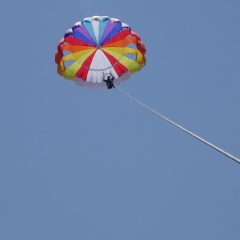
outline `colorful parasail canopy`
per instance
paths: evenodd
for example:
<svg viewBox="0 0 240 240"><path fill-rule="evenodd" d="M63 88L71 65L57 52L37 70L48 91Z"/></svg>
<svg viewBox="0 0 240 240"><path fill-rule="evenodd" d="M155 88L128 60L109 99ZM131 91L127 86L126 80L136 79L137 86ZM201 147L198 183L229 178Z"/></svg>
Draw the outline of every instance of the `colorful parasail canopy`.
<svg viewBox="0 0 240 240"><path fill-rule="evenodd" d="M106 84L104 81L109 76L114 77L114 85L117 85L126 80L134 73L141 70L142 67L146 64L146 60L145 56L146 50L144 45L141 41L139 35L131 30L130 26L115 18L111 18L107 16L92 16L94 17L85 18L81 21L76 23L72 28L68 30L58 44L55 56L55 61L57 65L57 73L67 79L72 80L81 86L86 86L90 88L107 88Z"/></svg>

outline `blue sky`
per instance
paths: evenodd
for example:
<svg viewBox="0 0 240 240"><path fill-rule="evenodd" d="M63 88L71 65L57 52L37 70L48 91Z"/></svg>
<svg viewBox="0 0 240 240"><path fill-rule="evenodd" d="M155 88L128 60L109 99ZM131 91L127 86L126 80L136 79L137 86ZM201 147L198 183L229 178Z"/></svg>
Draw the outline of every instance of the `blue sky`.
<svg viewBox="0 0 240 240"><path fill-rule="evenodd" d="M240 158L240 113L239 109L240 63L239 1L229 0L173 1L93 1L24 1L4 1L1 5L1 57L0 106L1 115L0 128L0 239L7 240L23 239L28 240L76 239L87 240L134 240L163 239L168 240L239 239L240 165L181 131L143 108L116 90L89 90L57 76L54 58L57 44L67 29L76 22L94 15L105 15L117 18L127 23L139 34L147 49L147 66L120 85L122 89L157 111L186 128Z"/></svg>

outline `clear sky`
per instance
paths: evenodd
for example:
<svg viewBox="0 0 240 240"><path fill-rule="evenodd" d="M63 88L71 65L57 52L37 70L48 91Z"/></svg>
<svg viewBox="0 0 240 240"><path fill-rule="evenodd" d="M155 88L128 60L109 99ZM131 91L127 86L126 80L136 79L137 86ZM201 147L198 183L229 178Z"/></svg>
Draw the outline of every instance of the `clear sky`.
<svg viewBox="0 0 240 240"><path fill-rule="evenodd" d="M170 0L126 1L72 0L10 1L2 0L0 11L1 30L0 131L0 240L7 240L147 240L152 239L177 240L238 240L240 235L239 221L240 213L240 165L173 126L140 106L121 93L118 89L108 90L90 90L58 76L54 59L57 43L75 22L94 15L105 15L117 18L128 24L139 34L147 49L147 66L119 86L125 91L172 120L236 156L240 158L240 112L239 108L240 70L240 0L234 0Z"/></svg>

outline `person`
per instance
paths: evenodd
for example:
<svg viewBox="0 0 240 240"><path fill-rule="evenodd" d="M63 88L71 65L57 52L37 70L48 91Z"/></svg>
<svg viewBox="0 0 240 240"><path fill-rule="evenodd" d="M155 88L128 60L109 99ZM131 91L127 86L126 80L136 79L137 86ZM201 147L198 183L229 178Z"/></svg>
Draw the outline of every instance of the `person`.
<svg viewBox="0 0 240 240"><path fill-rule="evenodd" d="M103 77L103 81L107 83L106 84L108 88L108 89L115 88L114 83L113 85L113 81L115 78L110 74L109 76L108 74L106 81Z"/></svg>

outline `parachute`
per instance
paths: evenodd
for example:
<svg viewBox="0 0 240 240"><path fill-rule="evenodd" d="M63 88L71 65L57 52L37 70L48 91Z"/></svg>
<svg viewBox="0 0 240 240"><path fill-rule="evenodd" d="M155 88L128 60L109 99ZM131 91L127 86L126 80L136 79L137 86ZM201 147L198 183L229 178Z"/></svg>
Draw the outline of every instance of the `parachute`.
<svg viewBox="0 0 240 240"><path fill-rule="evenodd" d="M55 56L55 61L57 65L57 72L66 79L74 81L81 86L86 86L90 88L107 88L104 79L109 76L114 77L114 85L118 85L122 82L128 80L132 74L141 70L145 66L146 62L145 53L146 55L146 49L138 34L132 31L129 25L115 18L111 18L107 16L92 16L94 17L84 18L82 21L75 23L73 27L68 30L58 44Z"/></svg>

